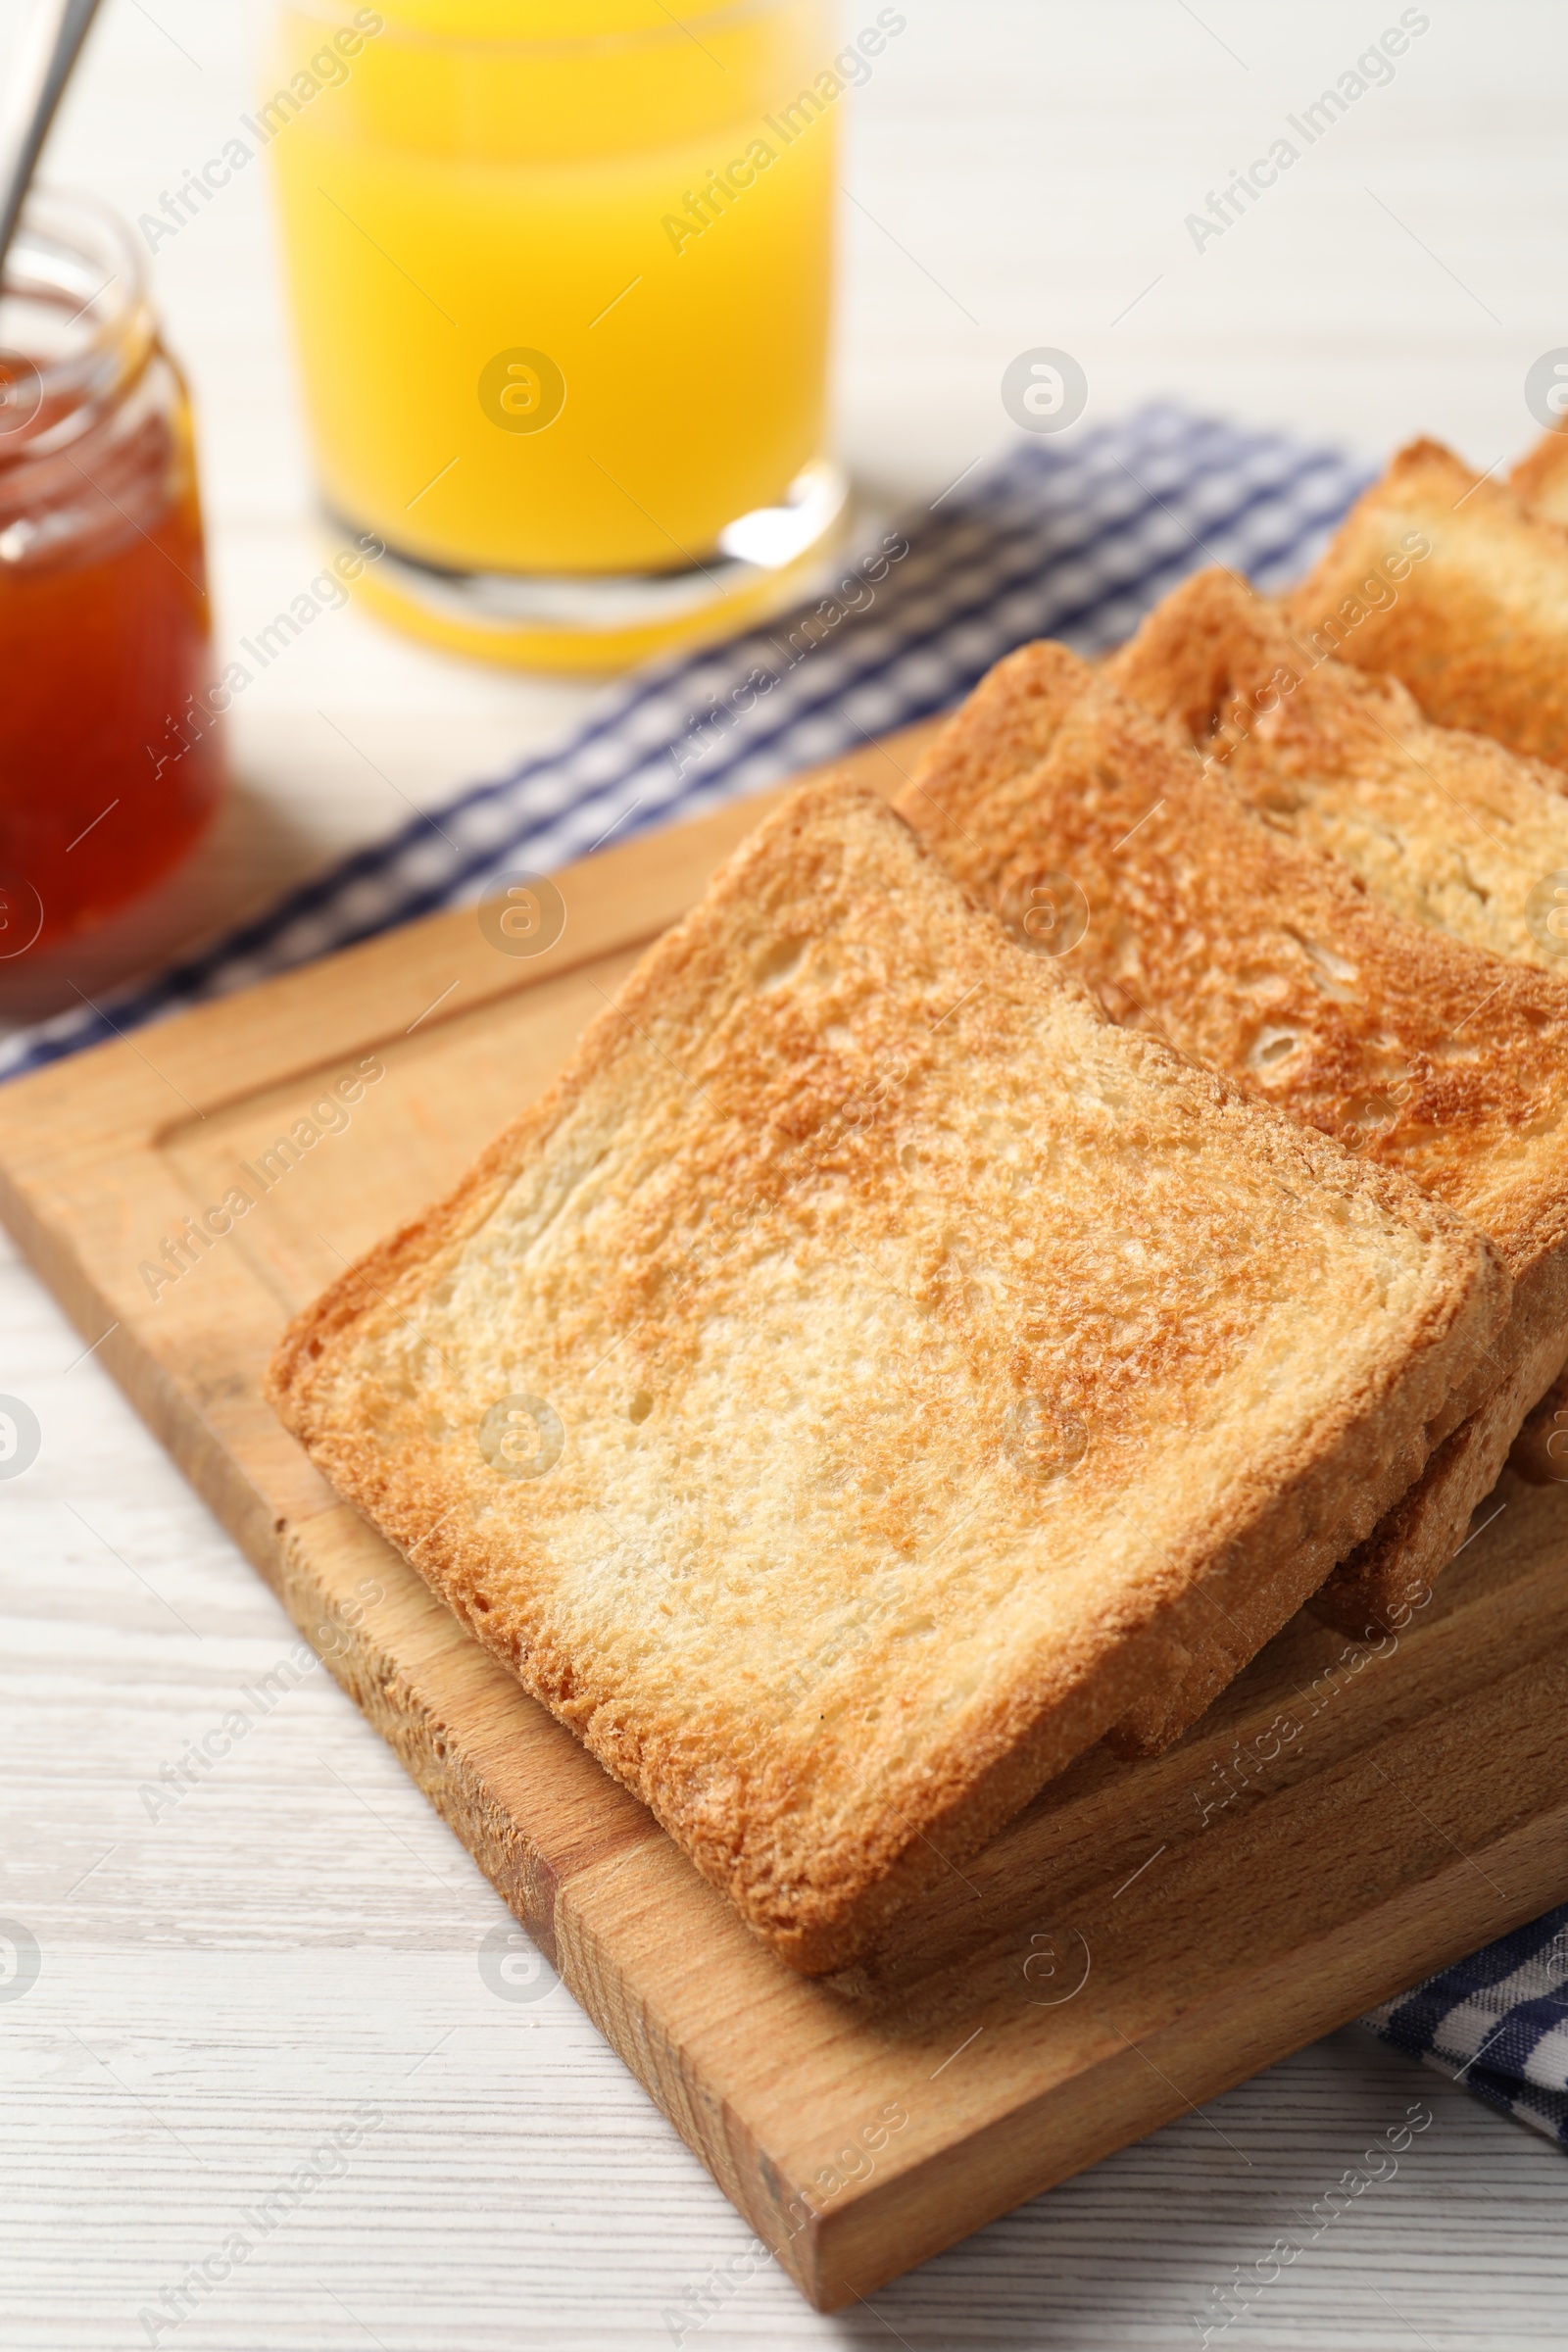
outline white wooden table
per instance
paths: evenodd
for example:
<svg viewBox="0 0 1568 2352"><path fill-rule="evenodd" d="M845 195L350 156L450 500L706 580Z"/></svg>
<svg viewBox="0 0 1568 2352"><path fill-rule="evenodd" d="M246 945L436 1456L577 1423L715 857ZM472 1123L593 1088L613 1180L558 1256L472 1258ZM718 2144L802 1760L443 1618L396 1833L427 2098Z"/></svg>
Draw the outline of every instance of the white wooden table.
<svg viewBox="0 0 1568 2352"><path fill-rule="evenodd" d="M323 1669L306 1675L235 1752L165 1805L142 1793L294 1646L291 1627L29 1277L0 1243L0 1389L29 1401L45 1433L36 1466L0 1487L1 1911L38 1940L38 1981L0 2008L0 2345L8 2352L145 2345L158 2297L207 2260L210 2283L157 2342L219 2348L659 2347L674 2340L679 2300L746 2243L746 2229L561 1988L514 2002L487 1989L476 1956L502 1906ZM876 498L926 496L1008 434L997 382L1015 351L1050 342L1078 355L1102 414L1155 392L1381 449L1422 426L1489 465L1529 441L1521 379L1537 353L1568 340L1561 167L1568 22L1544 0L1433 1L1430 29L1247 218L1199 253L1183 221L1398 18L1399 9L1171 0L907 0L908 24L855 106L840 377L843 449ZM839 2320L815 2318L777 2276L754 2277L688 2343L1123 2348L1197 2343L1209 2289L1257 2258L1418 2097L1436 2118L1405 2158L1216 2342L1250 2350L1568 2343L1568 2169L1554 2149L1348 2029L1009 2218ZM327 615L243 698L233 734L239 788L204 881L209 913L241 906L565 728L586 691L475 670L407 646L348 612ZM196 386L222 639L237 642L318 568L259 168L159 253L158 297ZM134 217L221 141L250 96L244 24L224 0L109 0L50 164ZM357 2115L357 2144L265 2235L242 2218ZM220 2249L237 2230L258 2242L225 2279Z"/></svg>

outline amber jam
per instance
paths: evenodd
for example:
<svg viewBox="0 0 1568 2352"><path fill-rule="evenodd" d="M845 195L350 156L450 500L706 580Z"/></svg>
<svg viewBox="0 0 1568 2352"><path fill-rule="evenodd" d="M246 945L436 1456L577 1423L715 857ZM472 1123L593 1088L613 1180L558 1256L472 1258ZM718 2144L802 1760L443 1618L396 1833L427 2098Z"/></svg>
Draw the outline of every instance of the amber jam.
<svg viewBox="0 0 1568 2352"><path fill-rule="evenodd" d="M188 397L180 373L159 339L134 247L114 217L80 198L33 197L11 254L0 305L0 966L69 940L144 892L182 858L210 818L221 782L214 728L180 731L179 716L210 682L210 618Z"/></svg>

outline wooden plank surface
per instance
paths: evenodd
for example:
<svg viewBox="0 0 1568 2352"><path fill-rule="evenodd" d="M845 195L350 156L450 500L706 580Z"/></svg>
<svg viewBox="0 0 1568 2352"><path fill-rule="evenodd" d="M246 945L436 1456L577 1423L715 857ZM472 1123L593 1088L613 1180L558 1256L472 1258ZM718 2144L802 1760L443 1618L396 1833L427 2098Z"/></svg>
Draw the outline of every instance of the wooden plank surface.
<svg viewBox="0 0 1568 2352"><path fill-rule="evenodd" d="M27 1080L0 1095L0 1206L84 1335L560 1970L566 1984L813 2303L834 2309L1568 1891L1568 1543L1557 1493L1516 1489L1398 1643L1380 1656L1298 1618L1177 1750L1135 1767L1091 1754L976 1859L949 1873L865 1968L808 1984L763 1953L645 1814L434 1602L415 1573L334 1496L260 1400L259 1372L286 1316L365 1244L455 1175L488 1134L543 1084L644 942L677 914L760 809L757 803L604 854L559 879L568 915L559 946L533 960L498 954L470 910L445 915ZM241 1223L153 1298L140 1271L339 1075L371 1055L385 1073ZM910 747L858 763L895 786Z"/></svg>

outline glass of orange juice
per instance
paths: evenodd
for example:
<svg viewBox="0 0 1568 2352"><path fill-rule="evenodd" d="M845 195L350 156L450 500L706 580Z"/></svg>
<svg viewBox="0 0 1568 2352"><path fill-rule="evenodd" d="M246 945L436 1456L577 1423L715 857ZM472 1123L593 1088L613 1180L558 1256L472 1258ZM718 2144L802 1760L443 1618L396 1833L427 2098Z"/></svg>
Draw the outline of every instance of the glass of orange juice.
<svg viewBox="0 0 1568 2352"><path fill-rule="evenodd" d="M386 615L446 646L530 666L608 669L682 640L723 634L786 604L843 526L847 485L824 452L836 134L842 95L906 20L890 9L837 55L830 0L282 0L256 129L271 152L308 415L322 496L334 522L386 548L356 584Z"/></svg>

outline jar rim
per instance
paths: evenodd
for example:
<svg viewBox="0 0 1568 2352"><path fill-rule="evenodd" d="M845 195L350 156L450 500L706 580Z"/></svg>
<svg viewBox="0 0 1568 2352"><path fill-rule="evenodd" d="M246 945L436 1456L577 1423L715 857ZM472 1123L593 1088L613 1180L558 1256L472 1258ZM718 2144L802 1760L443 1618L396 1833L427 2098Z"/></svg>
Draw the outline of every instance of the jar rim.
<svg viewBox="0 0 1568 2352"><path fill-rule="evenodd" d="M458 55L559 58L564 55L660 47L699 39L699 32L670 15L668 22L603 31L521 34L448 33L430 26L396 22L396 0L386 0L380 31L365 35L367 42ZM695 21L701 34L723 32L748 19L778 12L794 0L718 0L718 4ZM314 18L324 26L358 30L345 0L285 0L296 16Z"/></svg>
<svg viewBox="0 0 1568 2352"><path fill-rule="evenodd" d="M66 324L77 332L73 346L52 354L26 351L0 336L0 458L44 454L82 431L85 419L125 387L144 363L155 339L143 260L127 225L109 206L90 194L73 189L36 187L29 193L7 260L0 296L7 303L83 298ZM35 433L28 429L40 416L44 421Z"/></svg>

